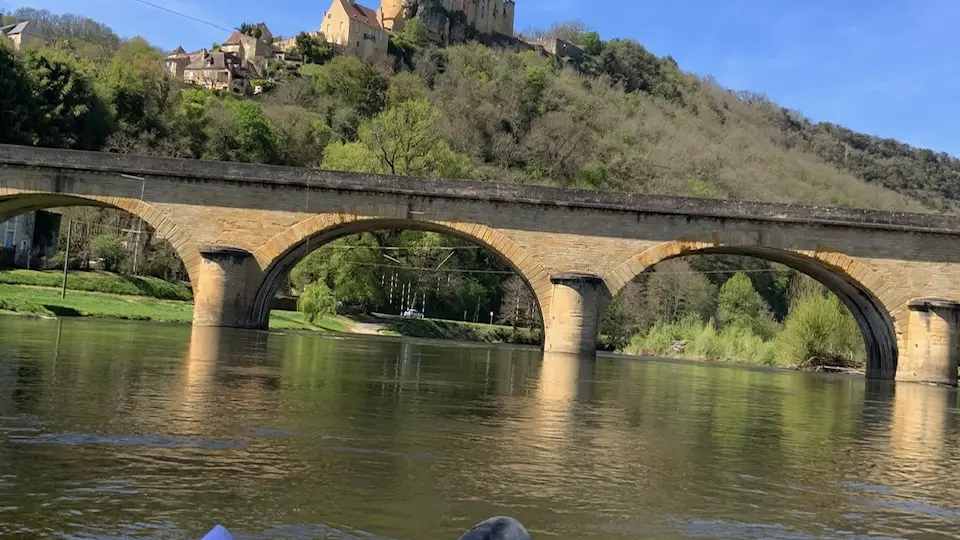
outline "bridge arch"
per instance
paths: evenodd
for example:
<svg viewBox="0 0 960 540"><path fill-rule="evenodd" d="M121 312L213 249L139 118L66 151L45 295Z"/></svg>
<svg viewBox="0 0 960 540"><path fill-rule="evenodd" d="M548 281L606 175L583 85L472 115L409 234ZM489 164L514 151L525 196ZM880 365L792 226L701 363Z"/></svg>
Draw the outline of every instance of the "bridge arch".
<svg viewBox="0 0 960 540"><path fill-rule="evenodd" d="M716 234L706 238L686 238L662 243L629 257L614 270L605 276L604 280L612 295L616 294L635 278L660 262L689 255L736 255L752 257L782 264L813 278L837 296L850 311L859 325L867 350L867 377L872 378L894 379L896 374L899 351L903 349L908 317L907 303L909 298L890 286L881 276L859 261L827 246L818 245L813 249L800 249L794 246L768 241L762 243L736 235L730 236Z"/></svg>
<svg viewBox="0 0 960 540"><path fill-rule="evenodd" d="M282 280L295 265L314 250L336 239L355 234L387 229L417 230L454 236L483 247L506 263L526 284L534 296L541 321L545 324L545 314L549 312L552 288L548 273L540 263L509 237L486 225L456 221L444 221L391 217L383 217L336 213L326 213L312 216L276 235L251 254L263 272L263 277L253 298L251 320L263 328L268 324L270 304Z"/></svg>
<svg viewBox="0 0 960 540"><path fill-rule="evenodd" d="M119 209L127 212L141 219L153 228L158 236L170 242L183 262L192 285L196 290L198 269L202 261L198 246L175 224L161 211L142 200L111 196L46 193L41 190L0 188L0 223L24 213L51 208L65 207L88 206Z"/></svg>

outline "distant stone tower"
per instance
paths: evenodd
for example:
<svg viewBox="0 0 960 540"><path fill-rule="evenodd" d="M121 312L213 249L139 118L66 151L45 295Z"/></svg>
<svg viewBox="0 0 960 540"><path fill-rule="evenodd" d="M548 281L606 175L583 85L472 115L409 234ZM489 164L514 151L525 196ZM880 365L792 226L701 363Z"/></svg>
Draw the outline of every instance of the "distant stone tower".
<svg viewBox="0 0 960 540"><path fill-rule="evenodd" d="M404 25L404 0L382 0L381 5L377 13L377 17L382 27L386 30L394 32L402 32Z"/></svg>

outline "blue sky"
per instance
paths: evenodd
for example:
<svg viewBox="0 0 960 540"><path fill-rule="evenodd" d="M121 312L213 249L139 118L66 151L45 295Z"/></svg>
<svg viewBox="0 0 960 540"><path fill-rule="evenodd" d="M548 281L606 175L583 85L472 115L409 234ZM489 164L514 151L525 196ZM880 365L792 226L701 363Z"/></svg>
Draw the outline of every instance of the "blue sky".
<svg viewBox="0 0 960 540"><path fill-rule="evenodd" d="M960 50L956 43L956 21L960 20L960 3L955 0L718 0L641 1L637 0L517 0L517 30L578 18L600 32L603 38L634 37L654 53L673 56L684 70L716 77L724 86L767 94L778 103L799 110L814 120L835 122L857 130L960 156L960 109L953 100L960 95ZM28 5L20 0L0 0L0 8L11 10L22 5L89 16L107 24L123 36L140 35L168 50L180 44L189 49L207 46L226 37L225 32L128 0L32 0ZM230 29L244 22L265 21L275 34L289 35L305 29L317 29L329 0L148 0L154 3ZM375 8L378 0L367 0L367 4Z"/></svg>

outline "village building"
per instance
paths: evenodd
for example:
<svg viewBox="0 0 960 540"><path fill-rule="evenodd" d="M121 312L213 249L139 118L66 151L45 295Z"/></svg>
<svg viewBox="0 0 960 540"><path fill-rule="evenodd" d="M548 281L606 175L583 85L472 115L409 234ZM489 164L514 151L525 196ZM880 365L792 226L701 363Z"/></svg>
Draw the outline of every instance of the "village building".
<svg viewBox="0 0 960 540"><path fill-rule="evenodd" d="M55 212L45 211L35 211L22 214L0 223L0 267L41 268L56 254L57 242L60 227L61 215Z"/></svg>
<svg viewBox="0 0 960 540"><path fill-rule="evenodd" d="M246 93L249 88L249 81L257 77L257 73L244 66L242 57L235 53L231 52L216 51L186 66L183 75L184 82L214 90L224 90L236 93Z"/></svg>
<svg viewBox="0 0 960 540"><path fill-rule="evenodd" d="M165 68L170 75L186 83L210 89L244 93L252 91L251 80L266 78L268 63L277 58L272 45L274 37L267 27L262 23L251 26L250 35L234 31L217 50L210 52L205 49L189 53L180 46L165 58Z"/></svg>
<svg viewBox="0 0 960 540"><path fill-rule="evenodd" d="M206 49L202 49L194 52L188 53L181 47L177 47L172 53L165 58L165 68L168 73L174 77L181 80L184 78L184 72L186 67L192 63L198 60L206 57L208 53Z"/></svg>
<svg viewBox="0 0 960 540"><path fill-rule="evenodd" d="M357 4L355 0L333 0L332 4L324 16L321 27L321 31L328 41L343 48L344 52L364 60L378 62L386 59L388 50L389 37L387 32L379 22L377 12L367 7Z"/></svg>
<svg viewBox="0 0 960 540"><path fill-rule="evenodd" d="M0 27L0 35L11 43L16 51L21 51L32 46L41 46L47 43L47 35L36 22L27 21L17 23Z"/></svg>
<svg viewBox="0 0 960 540"><path fill-rule="evenodd" d="M261 76L265 74L267 65L274 55L271 45L272 35L264 25L257 25L261 37L255 37L237 32L233 32L226 41L220 47L219 51L232 54L239 58L243 67L254 71Z"/></svg>

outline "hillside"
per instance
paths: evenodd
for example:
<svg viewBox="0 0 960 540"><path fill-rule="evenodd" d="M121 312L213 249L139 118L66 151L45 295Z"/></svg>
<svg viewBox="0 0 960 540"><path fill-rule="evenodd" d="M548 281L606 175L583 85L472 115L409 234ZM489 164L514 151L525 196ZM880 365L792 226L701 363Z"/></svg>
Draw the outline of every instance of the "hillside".
<svg viewBox="0 0 960 540"><path fill-rule="evenodd" d="M711 80L683 72L671 58L658 58L630 39L603 42L577 25L560 25L548 32L579 43L594 54L576 66L533 53L499 52L474 43L437 49L413 28L394 38L392 50L399 55L394 69L366 64L352 58L336 57L323 65L305 65L299 72L278 69L267 93L254 101L187 87L165 77L159 52L139 38L121 40L107 28L88 20L25 9L4 18L8 21L27 18L44 21L61 39L50 48L3 55L2 109L13 116L0 127L0 142L224 160L235 160L431 176L448 176L604 190L915 211L952 209L960 195L960 161L951 157L808 120L757 95L727 91ZM412 132L417 140L414 149L406 144ZM403 147L412 155L396 154Z"/></svg>

